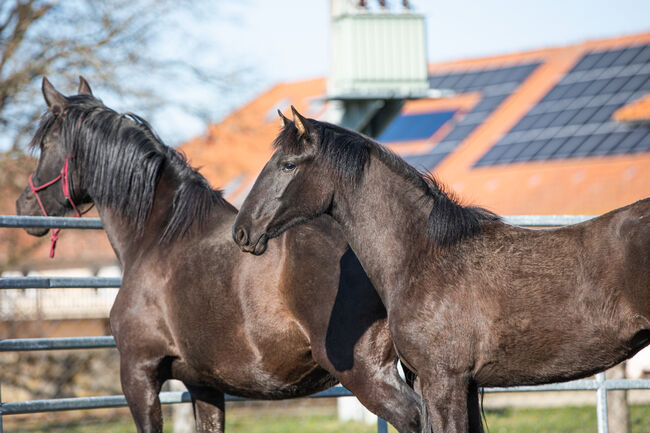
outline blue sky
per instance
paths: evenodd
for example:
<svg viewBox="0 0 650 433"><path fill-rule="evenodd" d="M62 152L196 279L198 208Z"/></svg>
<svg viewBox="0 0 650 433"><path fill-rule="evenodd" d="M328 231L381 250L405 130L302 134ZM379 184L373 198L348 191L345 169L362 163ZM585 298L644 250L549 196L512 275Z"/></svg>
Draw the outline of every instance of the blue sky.
<svg viewBox="0 0 650 433"><path fill-rule="evenodd" d="M415 10L426 15L428 30L428 55L431 62L473 57L568 44L581 41L646 31L650 31L650 2L646 0L549 0L542 1L510 0L412 0ZM325 75L328 67L328 34L329 0L249 0L226 8L230 11L241 14L240 21L217 29L214 35L217 39L228 38L237 39L237 44L225 48L234 52L239 52L257 63L266 81L290 80ZM401 3L393 0L393 4Z"/></svg>
<svg viewBox="0 0 650 433"><path fill-rule="evenodd" d="M428 56L430 62L476 57L569 44L586 40L650 31L650 0L554 0L538 1L504 0L462 1L412 0L415 10L426 15L428 31ZM210 61L216 68L223 66L253 66L252 79L220 101L215 101L215 120L254 97L277 82L311 78L326 75L328 70L328 44L329 0L245 0L240 2L223 2L213 17L207 16L198 21L184 21L187 32L202 32L204 43L199 52L193 53L194 58ZM181 132L173 121L163 121L158 128L175 143L201 133L206 126L195 119L186 118ZM183 89L183 93L199 100L207 95L201 88ZM392 4L397 5L400 1L392 0Z"/></svg>

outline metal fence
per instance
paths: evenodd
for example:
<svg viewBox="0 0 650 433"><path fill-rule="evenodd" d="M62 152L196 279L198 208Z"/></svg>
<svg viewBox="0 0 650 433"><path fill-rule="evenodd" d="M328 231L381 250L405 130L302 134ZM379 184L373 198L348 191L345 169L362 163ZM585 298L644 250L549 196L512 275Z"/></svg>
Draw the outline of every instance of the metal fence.
<svg viewBox="0 0 650 433"><path fill-rule="evenodd" d="M608 433L607 406L607 390L650 389L650 379L606 379L605 373L599 373L592 379L577 380L569 382L536 386L526 386L503 388L484 388L486 393L549 391L572 391L585 390L596 391L598 433ZM7 415L86 409L112 408L126 406L126 399L121 395L8 402L3 402L0 394L0 433L3 433L2 418ZM115 348L115 342L111 336L93 337L9 339L0 340L0 352L81 349ZM48 288L118 288L121 283L121 278L87 277L20 277L16 278L0 278L0 289ZM31 227L92 229L102 229L101 221L97 218L63 218L10 216L0 215L0 227L26 228ZM552 227L579 223L594 217L586 215L524 215L503 217L506 223L530 227ZM161 404L191 402L189 392L160 392ZM349 396L354 395L342 386L338 386L311 396L309 398L323 398ZM383 420L378 418L378 433L387 433L387 423ZM226 396L226 401L246 400L235 396Z"/></svg>

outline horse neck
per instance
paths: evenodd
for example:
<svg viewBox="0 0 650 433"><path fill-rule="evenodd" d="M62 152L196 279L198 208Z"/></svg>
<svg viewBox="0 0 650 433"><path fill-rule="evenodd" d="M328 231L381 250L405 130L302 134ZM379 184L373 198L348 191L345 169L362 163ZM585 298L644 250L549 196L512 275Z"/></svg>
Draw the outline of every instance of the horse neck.
<svg viewBox="0 0 650 433"><path fill-rule="evenodd" d="M129 263L133 263L137 257L141 256L143 252L167 251L163 248L158 248L162 233L170 219L173 209L174 194L179 187L181 182L176 175L172 167L165 163L162 168L156 187L152 205L143 227L138 227L136 222L131 218L123 214L109 204L103 206L97 205L104 229L115 252L123 266ZM218 214L218 220L224 220L236 213L226 206L214 208L225 215Z"/></svg>
<svg viewBox="0 0 650 433"><path fill-rule="evenodd" d="M430 200L423 197L423 192L404 176L393 171L375 155L371 155L371 160L360 183L356 186L346 185L336 191L333 216L342 227L349 244L359 259L381 297L384 304L388 307L393 297L399 296L398 292L409 277L409 269L413 262L412 258L429 252L429 243L426 237L426 229L429 213L433 205Z"/></svg>
<svg viewBox="0 0 650 433"><path fill-rule="evenodd" d="M94 197L90 197L96 205L105 232L118 258L123 265L131 261L132 257L140 250L158 239L160 232L165 226L164 219L171 211L171 204L175 185L169 175L165 175L165 168L159 179L151 209L143 228L138 227L136 221L131 217L125 215L115 206L111 202L100 204L103 200L98 200Z"/></svg>

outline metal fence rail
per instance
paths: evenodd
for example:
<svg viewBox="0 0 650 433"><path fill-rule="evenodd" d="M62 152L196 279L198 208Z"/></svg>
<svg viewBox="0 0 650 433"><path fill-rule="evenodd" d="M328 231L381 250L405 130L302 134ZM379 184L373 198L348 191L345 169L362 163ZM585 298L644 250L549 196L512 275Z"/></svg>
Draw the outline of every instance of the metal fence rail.
<svg viewBox="0 0 650 433"><path fill-rule="evenodd" d="M584 379L568 382L534 386L524 386L504 388L484 388L487 393L584 390L597 391L597 416L599 433L607 433L607 403L606 390L650 389L650 379L617 379L607 380L604 373L598 373L593 380ZM127 406L123 395L105 396L9 402L2 402L0 397L0 433L2 433L2 416L7 415L83 409L110 408ZM58 350L115 348L114 337L106 336L93 337L10 339L0 340L0 352L16 351ZM121 278L89 277L20 277L18 278L0 278L0 289L15 289L36 288L40 289L63 288L119 288L121 283ZM102 229L101 219L95 218L68 218L12 216L0 215L0 227L25 228L23 227L57 228ZM587 215L519 215L502 217L505 223L530 227L555 227L584 222L594 217ZM192 401L188 392L161 392L160 397L162 405ZM318 398L352 396L350 392L342 386L338 386L309 397ZM387 433L387 426L385 420L378 419L378 433ZM226 399L230 401L246 399L227 395Z"/></svg>
<svg viewBox="0 0 650 433"><path fill-rule="evenodd" d="M127 406L126 400L123 395L113 395L111 396L83 397L77 398L67 398L13 402L4 402L2 405L2 411L3 415L10 415L57 411L123 407ZM175 391L173 392L160 392L159 397L162 404L169 404L191 402L191 398L189 392L185 391ZM309 396L309 398L324 398L353 396L353 394L343 386L337 386L329 389ZM225 401L243 401L248 400L245 398L226 394Z"/></svg>

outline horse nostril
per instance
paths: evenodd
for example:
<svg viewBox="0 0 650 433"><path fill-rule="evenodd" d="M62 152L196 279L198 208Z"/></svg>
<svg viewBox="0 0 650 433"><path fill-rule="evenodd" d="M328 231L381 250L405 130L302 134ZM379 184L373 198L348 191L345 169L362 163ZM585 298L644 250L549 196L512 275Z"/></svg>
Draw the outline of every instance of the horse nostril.
<svg viewBox="0 0 650 433"><path fill-rule="evenodd" d="M244 245L248 242L248 237L247 233L245 229L241 227L239 227L236 231L236 240L239 245Z"/></svg>

